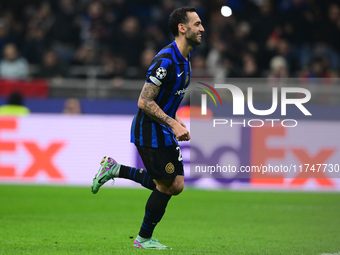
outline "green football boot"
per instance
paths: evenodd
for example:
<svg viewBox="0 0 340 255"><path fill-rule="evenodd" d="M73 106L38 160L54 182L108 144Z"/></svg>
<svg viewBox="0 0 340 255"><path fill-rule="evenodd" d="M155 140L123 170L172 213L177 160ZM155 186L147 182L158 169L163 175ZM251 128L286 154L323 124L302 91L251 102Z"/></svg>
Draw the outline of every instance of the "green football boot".
<svg viewBox="0 0 340 255"><path fill-rule="evenodd" d="M159 242L159 241L151 237L142 242L137 241L137 238L134 242L134 248L149 249L159 249L157 250L164 249L169 250L173 249L160 243Z"/></svg>
<svg viewBox="0 0 340 255"><path fill-rule="evenodd" d="M120 168L120 164L119 164L113 159L110 157L106 156L102 159L101 163L101 167L100 167L98 172L93 180L93 185L91 186L91 190L93 194L96 194L101 186L111 179L113 179L116 173L119 169Z"/></svg>

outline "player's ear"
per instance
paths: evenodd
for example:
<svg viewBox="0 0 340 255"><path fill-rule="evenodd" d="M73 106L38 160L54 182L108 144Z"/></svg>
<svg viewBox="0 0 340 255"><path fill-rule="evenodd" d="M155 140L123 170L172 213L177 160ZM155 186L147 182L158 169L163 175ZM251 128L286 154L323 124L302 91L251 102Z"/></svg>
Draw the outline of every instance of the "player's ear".
<svg viewBox="0 0 340 255"><path fill-rule="evenodd" d="M180 23L178 25L178 31L181 33L185 33L186 31L186 26L184 24Z"/></svg>

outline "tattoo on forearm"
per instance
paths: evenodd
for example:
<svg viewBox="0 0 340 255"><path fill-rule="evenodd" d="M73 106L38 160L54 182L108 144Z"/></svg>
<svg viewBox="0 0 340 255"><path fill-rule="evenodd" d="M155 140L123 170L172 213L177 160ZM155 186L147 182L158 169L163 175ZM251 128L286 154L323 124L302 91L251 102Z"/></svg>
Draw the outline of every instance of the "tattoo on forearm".
<svg viewBox="0 0 340 255"><path fill-rule="evenodd" d="M173 121L175 121L171 117L164 113L164 111L158 106L154 100L157 96L160 90L160 88L154 85L149 83L145 83L140 96L143 102L143 109L146 114L150 117L159 122L166 125L170 126Z"/></svg>
<svg viewBox="0 0 340 255"><path fill-rule="evenodd" d="M157 96L160 90L160 88L154 85L149 83L145 83L145 84L142 90L141 94L141 98L149 101L150 100L154 100Z"/></svg>

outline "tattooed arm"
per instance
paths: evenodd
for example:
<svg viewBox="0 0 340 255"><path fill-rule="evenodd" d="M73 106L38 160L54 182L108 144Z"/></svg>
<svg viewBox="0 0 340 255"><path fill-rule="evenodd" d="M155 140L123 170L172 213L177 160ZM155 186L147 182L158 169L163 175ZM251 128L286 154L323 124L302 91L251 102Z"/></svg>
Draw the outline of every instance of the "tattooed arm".
<svg viewBox="0 0 340 255"><path fill-rule="evenodd" d="M154 100L157 96L161 88L151 83L145 83L139 98L138 103L138 107L142 109L148 116L157 121L163 124L171 127L171 126L175 120L166 114L164 112L156 103Z"/></svg>
<svg viewBox="0 0 340 255"><path fill-rule="evenodd" d="M138 101L138 107L144 111L147 115L156 121L170 127L173 131L178 141L185 141L190 139L189 131L176 120L167 115L156 103L154 100L157 96L161 88L151 83L145 83L139 98Z"/></svg>

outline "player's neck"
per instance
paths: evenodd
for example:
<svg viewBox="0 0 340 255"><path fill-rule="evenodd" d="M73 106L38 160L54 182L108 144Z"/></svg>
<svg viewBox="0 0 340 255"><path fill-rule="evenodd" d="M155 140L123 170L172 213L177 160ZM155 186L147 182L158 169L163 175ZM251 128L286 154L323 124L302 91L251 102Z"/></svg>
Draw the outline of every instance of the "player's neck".
<svg viewBox="0 0 340 255"><path fill-rule="evenodd" d="M193 46L189 44L188 44L187 40L183 37L178 37L174 39L176 40L175 41L177 46L180 52L185 59L188 60L189 55L192 50L193 50Z"/></svg>

